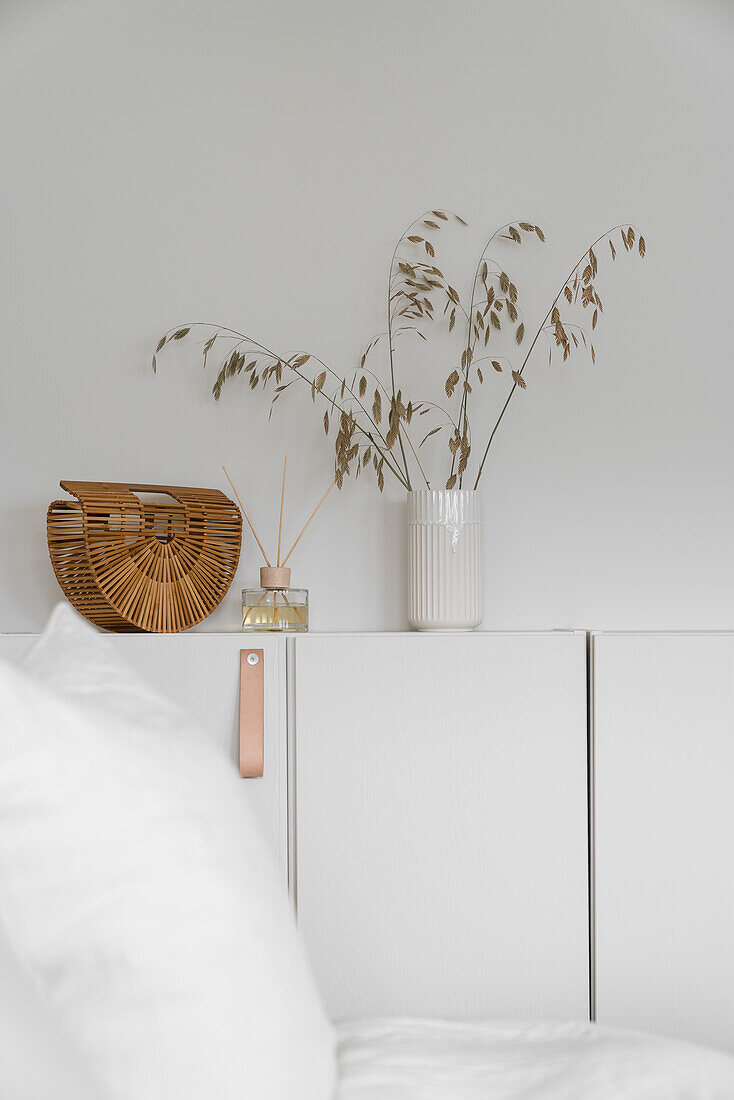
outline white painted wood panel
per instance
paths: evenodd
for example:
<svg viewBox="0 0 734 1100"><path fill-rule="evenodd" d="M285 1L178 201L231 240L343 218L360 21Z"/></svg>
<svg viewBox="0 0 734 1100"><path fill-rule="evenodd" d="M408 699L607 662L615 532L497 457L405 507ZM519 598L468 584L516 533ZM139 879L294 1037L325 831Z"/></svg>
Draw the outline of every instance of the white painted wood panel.
<svg viewBox="0 0 734 1100"><path fill-rule="evenodd" d="M633 1027L734 1050L734 634L598 634L592 638L595 760L596 933L597 1018L604 1023Z"/></svg>
<svg viewBox="0 0 734 1100"><path fill-rule="evenodd" d="M586 650L582 633L299 637L295 644L297 816L297 898L299 919L330 1012L335 1016L377 1013L447 1016L588 1017L588 970Z"/></svg>
<svg viewBox="0 0 734 1100"><path fill-rule="evenodd" d="M238 755L238 714L240 649L251 647L264 648L265 760L263 777L242 779L243 796L251 800L283 873L287 877L287 772L285 639L263 635L187 633L172 635L112 634L108 636L124 658L145 680L179 703L227 754L236 766ZM33 635L0 635L0 658L19 659L32 643Z"/></svg>

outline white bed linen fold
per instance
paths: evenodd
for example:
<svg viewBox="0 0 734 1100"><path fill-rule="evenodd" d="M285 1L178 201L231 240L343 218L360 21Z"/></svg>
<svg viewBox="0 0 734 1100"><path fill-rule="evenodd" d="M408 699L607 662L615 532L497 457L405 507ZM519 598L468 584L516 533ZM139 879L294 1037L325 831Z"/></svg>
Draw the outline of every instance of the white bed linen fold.
<svg viewBox="0 0 734 1100"><path fill-rule="evenodd" d="M726 1054L643 1034L611 1029L587 1023L455 1022L408 1019L347 1020L338 1024L339 1087L336 1100L734 1100L734 1059Z"/></svg>

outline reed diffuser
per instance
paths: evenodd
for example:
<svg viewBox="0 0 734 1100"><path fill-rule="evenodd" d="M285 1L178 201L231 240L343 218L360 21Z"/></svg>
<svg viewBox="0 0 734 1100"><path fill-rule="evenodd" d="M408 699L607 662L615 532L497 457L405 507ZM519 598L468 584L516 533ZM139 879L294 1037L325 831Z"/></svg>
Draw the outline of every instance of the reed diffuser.
<svg viewBox="0 0 734 1100"><path fill-rule="evenodd" d="M260 588L247 588L242 591L242 630L246 632L264 632L307 631L309 620L308 590L291 588L291 570L286 564L308 527L336 483L334 479L312 512L285 556L281 555L287 460L285 455L283 471L277 544L276 565L272 564L268 556L226 468L222 468L232 488L243 515L250 528L266 564L260 568Z"/></svg>

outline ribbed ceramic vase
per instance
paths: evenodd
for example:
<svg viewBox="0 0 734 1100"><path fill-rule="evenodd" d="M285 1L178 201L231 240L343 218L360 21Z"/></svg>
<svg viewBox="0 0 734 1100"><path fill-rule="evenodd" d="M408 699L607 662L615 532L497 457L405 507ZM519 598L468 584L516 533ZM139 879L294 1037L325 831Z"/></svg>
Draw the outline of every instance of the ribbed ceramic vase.
<svg viewBox="0 0 734 1100"><path fill-rule="evenodd" d="M478 626L483 618L483 574L481 496L475 490L417 490L408 493L409 577L408 615L410 627L417 630L469 630Z"/></svg>

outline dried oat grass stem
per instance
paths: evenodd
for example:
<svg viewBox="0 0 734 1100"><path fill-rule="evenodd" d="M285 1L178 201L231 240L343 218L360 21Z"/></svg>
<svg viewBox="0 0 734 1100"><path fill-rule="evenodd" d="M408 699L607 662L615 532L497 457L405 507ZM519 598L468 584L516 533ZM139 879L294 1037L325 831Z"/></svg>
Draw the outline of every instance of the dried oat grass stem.
<svg viewBox="0 0 734 1100"><path fill-rule="evenodd" d="M218 333L229 333L228 339L235 339L230 352L243 343L252 345L263 353L282 365L284 369L293 373L311 388L313 381L291 363L252 337L226 326L218 325L212 322L197 321L189 324L188 328L201 327L213 329ZM384 461L386 466L406 489L410 489L409 479L406 479L396 463L391 461L385 437L359 398L347 384L344 389L358 405L382 442L382 448L371 432L355 421L355 426L368 440ZM319 390L319 395L332 407L343 413L348 412L336 399ZM341 384L342 380L336 372L316 356L308 354L310 358L320 365ZM177 330L173 328L165 335L169 336Z"/></svg>
<svg viewBox="0 0 734 1100"><path fill-rule="evenodd" d="M468 313L464 311L467 322L467 336L466 349L472 351L476 343L476 336L472 342L474 302L477 283L480 277L481 266L487 257L487 252L498 235L509 228L518 219L514 219L497 229L485 243L476 265L472 286L470 305ZM468 391L465 385L463 392L457 427L459 437L463 434L462 427L466 427ZM465 381L468 382L473 359L468 357L464 373ZM453 453L450 471L451 478L454 476L458 452ZM463 472L459 477L459 489L463 484ZM491 262L496 264L496 260Z"/></svg>
<svg viewBox="0 0 734 1100"><path fill-rule="evenodd" d="M574 276L581 264L586 261L590 251L594 249L599 243L624 226L634 226L629 221L616 225L599 236L582 254L560 286L557 294L536 333L520 368L517 374L521 377L541 333L544 329L565 288ZM477 489L490 448L496 433L512 398L518 386L518 382L514 379L511 389L491 432L483 454L473 488Z"/></svg>
<svg viewBox="0 0 734 1100"><path fill-rule="evenodd" d="M388 345L390 372L391 393L393 404L396 400L396 394L392 315L392 295L391 291L396 258L399 249L412 229L432 213L426 210L419 218L413 220L405 229L395 246L390 262L387 293L387 305ZM411 491L410 475L403 443L403 438L402 426L398 423L398 439L402 460L407 491Z"/></svg>
<svg viewBox="0 0 734 1100"><path fill-rule="evenodd" d="M582 343L596 361L592 333L605 308L594 285L600 264L594 250L603 240L609 244L612 261L617 257L612 235L619 231L625 252L632 250L638 227L622 222L598 237L583 253L561 285L517 370L508 356L476 355L506 320L514 329L518 360L525 342L525 321L517 288L491 251L498 237L521 244L525 233L546 241L541 228L527 221L508 222L489 236L475 266L468 308L436 262L436 240L433 236L451 217L466 225L462 218L450 211L433 209L412 220L393 247L387 279L387 329L370 339L358 368L341 375L311 353L295 352L286 359L248 335L229 327L200 321L170 330L156 345L151 364L155 372L157 354L171 341L180 341L199 326L211 330L203 346L203 367L210 356L218 365L212 394L218 400L226 383L241 374L251 389L273 390L270 409L298 379L309 387L314 404L318 393L327 406L322 418L326 437L335 429L335 484L341 489L344 476L358 475L372 463L380 493L385 487L385 469L409 492L418 473L428 489L431 485L419 455L420 446L439 431L449 432L450 471L446 486L461 488L474 447L469 412L475 369L479 386L486 381L479 364L489 359L500 373L503 359L512 370L512 384L487 439L473 486L478 488L492 443L517 388L525 388L524 371L542 334L548 339L550 362L555 348L562 348L564 362ZM456 335L462 342L461 360L445 380L444 388L450 400L461 387L458 404L451 404L456 417L433 402L413 402L399 385L397 338L409 331L426 340L425 328L444 316L450 334L459 321ZM373 348L386 336L390 375L384 384L365 363ZM415 446L411 427L416 413L422 416L433 409L443 416L430 416L425 426L434 425ZM577 303L585 309L592 306L590 327L563 320L566 303L572 312ZM644 238L637 234L638 252L644 258L646 248Z"/></svg>

